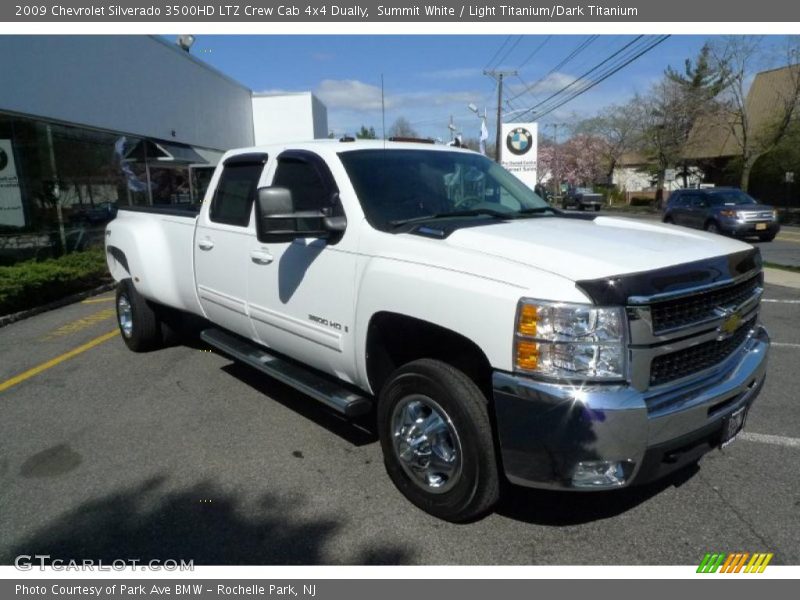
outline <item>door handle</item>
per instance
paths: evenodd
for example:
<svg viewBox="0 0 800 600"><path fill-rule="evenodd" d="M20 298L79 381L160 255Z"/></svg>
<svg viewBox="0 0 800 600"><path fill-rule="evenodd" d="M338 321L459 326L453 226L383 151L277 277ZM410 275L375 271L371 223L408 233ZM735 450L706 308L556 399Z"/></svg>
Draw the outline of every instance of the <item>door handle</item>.
<svg viewBox="0 0 800 600"><path fill-rule="evenodd" d="M208 239L203 239L198 242L198 247L202 250L210 250L214 247L214 243L212 240Z"/></svg>
<svg viewBox="0 0 800 600"><path fill-rule="evenodd" d="M251 259L255 264L265 265L269 264L273 262L274 258L270 253L262 251L252 251L250 254Z"/></svg>

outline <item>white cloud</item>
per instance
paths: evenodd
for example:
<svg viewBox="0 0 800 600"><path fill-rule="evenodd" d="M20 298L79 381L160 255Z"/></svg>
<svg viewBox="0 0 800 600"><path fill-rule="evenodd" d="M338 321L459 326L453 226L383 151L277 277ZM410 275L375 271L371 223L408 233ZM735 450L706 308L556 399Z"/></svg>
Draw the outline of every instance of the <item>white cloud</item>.
<svg viewBox="0 0 800 600"><path fill-rule="evenodd" d="M526 86L521 83L513 83L507 86L508 93L507 97L512 98L520 94L527 94L536 97L551 94L560 90L571 84L578 79L574 76L569 74L558 72L554 72L539 80L528 81ZM526 96L520 95L520 101ZM577 89L577 85L572 88Z"/></svg>
<svg viewBox="0 0 800 600"><path fill-rule="evenodd" d="M328 80L322 81L314 92L329 109L362 110L367 111L381 109L381 91L380 87L355 80ZM387 100L387 108L389 104Z"/></svg>

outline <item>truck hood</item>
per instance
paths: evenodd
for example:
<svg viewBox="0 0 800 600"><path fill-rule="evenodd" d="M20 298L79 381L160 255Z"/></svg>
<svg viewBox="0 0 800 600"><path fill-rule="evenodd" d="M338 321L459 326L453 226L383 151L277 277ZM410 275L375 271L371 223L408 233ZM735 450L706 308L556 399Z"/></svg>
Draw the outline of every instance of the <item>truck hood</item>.
<svg viewBox="0 0 800 600"><path fill-rule="evenodd" d="M723 236L671 225L621 218L600 216L592 220L546 217L515 220L488 226L460 228L449 236L445 243L462 250L476 252L523 264L568 278L573 281L642 272L729 254L749 249L749 245Z"/></svg>

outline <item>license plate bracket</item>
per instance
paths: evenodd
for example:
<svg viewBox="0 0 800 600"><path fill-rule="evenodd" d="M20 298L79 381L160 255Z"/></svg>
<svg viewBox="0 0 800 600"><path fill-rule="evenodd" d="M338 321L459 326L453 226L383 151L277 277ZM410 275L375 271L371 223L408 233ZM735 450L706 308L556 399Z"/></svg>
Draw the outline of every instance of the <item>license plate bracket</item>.
<svg viewBox="0 0 800 600"><path fill-rule="evenodd" d="M720 448L724 448L733 442L744 427L747 415L748 406L742 406L723 419Z"/></svg>

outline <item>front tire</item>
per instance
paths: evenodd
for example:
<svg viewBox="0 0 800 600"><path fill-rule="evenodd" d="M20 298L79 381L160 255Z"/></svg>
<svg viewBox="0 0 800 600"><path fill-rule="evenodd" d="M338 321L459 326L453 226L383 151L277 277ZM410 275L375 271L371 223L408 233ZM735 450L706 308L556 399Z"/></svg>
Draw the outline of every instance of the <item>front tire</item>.
<svg viewBox="0 0 800 600"><path fill-rule="evenodd" d="M715 221L709 221L705 226L705 231L716 234L722 235L722 232Z"/></svg>
<svg viewBox="0 0 800 600"><path fill-rule="evenodd" d="M429 514L448 521L461 522L472 520L488 512L499 498L499 476L486 398L473 381L461 371L439 360L419 359L396 370L380 394L377 411L378 429L387 472L399 491L410 501Z"/></svg>
<svg viewBox="0 0 800 600"><path fill-rule="evenodd" d="M123 340L129 349L135 352L144 352L158 348L163 345L163 335L160 322L151 304L138 293L130 278L121 281L117 287L116 298L117 321Z"/></svg>

